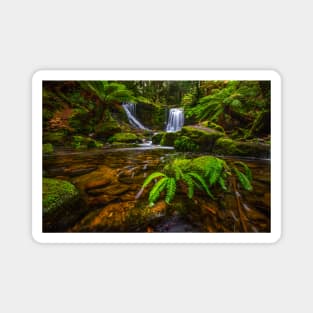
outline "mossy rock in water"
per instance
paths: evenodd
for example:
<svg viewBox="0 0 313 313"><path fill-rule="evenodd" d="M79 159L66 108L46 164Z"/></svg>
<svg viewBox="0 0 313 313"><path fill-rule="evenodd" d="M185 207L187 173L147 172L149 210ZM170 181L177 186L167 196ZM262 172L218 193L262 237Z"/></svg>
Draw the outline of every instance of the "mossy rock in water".
<svg viewBox="0 0 313 313"><path fill-rule="evenodd" d="M194 142L193 140L188 137L184 136L181 136L177 138L174 143L174 146L177 151L198 151L199 149L199 145Z"/></svg>
<svg viewBox="0 0 313 313"><path fill-rule="evenodd" d="M79 206L79 193L75 186L69 182L57 179L47 178L43 178L43 197L42 201L43 213L43 231L52 232L64 231L71 226L77 221L80 216L82 211Z"/></svg>
<svg viewBox="0 0 313 313"><path fill-rule="evenodd" d="M152 137L152 143L155 144L160 144L161 141L163 136L165 133L166 132L161 132L154 134Z"/></svg>
<svg viewBox="0 0 313 313"><path fill-rule="evenodd" d="M182 135L190 138L190 141L194 142L195 144L199 146L199 151L210 152L211 152L215 143L217 139L224 136L224 134L220 132L210 129L205 129L189 126L184 126L182 129L181 133Z"/></svg>
<svg viewBox="0 0 313 313"><path fill-rule="evenodd" d="M75 108L77 109L73 109L72 113L68 120L70 127L73 128L76 133L80 133L87 134L93 132L93 128L90 121L90 114L88 110L84 108Z"/></svg>
<svg viewBox="0 0 313 313"><path fill-rule="evenodd" d="M43 154L47 154L55 152L54 151L53 145L50 143L45 143L47 144L43 144L42 148Z"/></svg>
<svg viewBox="0 0 313 313"><path fill-rule="evenodd" d="M111 143L115 142L126 143L131 143L138 142L138 138L136 134L130 133L116 133L107 140Z"/></svg>
<svg viewBox="0 0 313 313"><path fill-rule="evenodd" d="M162 138L160 142L160 145L165 146L174 146L174 144L175 140L182 134L179 132L164 132Z"/></svg>
<svg viewBox="0 0 313 313"><path fill-rule="evenodd" d="M213 150L213 152L220 155L232 155L249 157L266 158L270 158L270 145L262 143L254 142L246 142L236 141L229 138L221 138L216 141Z"/></svg>
<svg viewBox="0 0 313 313"><path fill-rule="evenodd" d="M55 145L64 145L67 140L67 132L62 130L63 131L49 132L45 132L43 135L43 142L46 143L51 143Z"/></svg>
<svg viewBox="0 0 313 313"><path fill-rule="evenodd" d="M103 147L103 143L100 142L91 138L86 137L76 135L78 136L73 136L72 141L72 145L75 149L79 149L96 148L101 148Z"/></svg>

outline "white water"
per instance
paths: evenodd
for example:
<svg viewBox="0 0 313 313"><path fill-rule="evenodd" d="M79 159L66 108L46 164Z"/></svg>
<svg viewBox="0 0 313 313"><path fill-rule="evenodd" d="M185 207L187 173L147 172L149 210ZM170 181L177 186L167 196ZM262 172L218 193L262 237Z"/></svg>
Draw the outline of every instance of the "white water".
<svg viewBox="0 0 313 313"><path fill-rule="evenodd" d="M126 113L130 124L136 128L138 128L144 130L149 130L149 129L145 127L145 126L141 124L135 116L136 116L136 105L132 103L123 103L122 105L124 110Z"/></svg>
<svg viewBox="0 0 313 313"><path fill-rule="evenodd" d="M184 124L184 114L183 109L179 108L173 108L175 109L170 109L168 121L166 129L167 132L175 132L181 130Z"/></svg>

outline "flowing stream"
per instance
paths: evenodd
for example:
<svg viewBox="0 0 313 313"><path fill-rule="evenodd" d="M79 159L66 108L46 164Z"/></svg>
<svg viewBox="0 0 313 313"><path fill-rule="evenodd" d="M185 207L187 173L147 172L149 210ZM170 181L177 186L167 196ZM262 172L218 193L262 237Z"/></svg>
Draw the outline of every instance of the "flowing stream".
<svg viewBox="0 0 313 313"><path fill-rule="evenodd" d="M163 200L158 201L154 207L148 207L148 187L137 200L136 196L145 178L151 173L161 169L168 160L179 155L173 148L148 145L132 148L108 149L99 149L79 151L59 149L52 154L43 156L43 162L44 176L68 180L80 190L83 210L77 217L75 223L66 229L55 229L47 231L92 232L223 232L242 232L238 215L243 214L247 225L247 232L270 232L270 160L244 160L251 169L253 174L253 186L255 191L251 192L242 191L239 187L236 195L229 192L220 192L217 196L218 201L212 201L202 194L196 194L193 200L188 199L184 194L178 191L172 205L166 206ZM189 153L186 157L196 157L200 155ZM238 200L241 204L241 212L238 212ZM239 159L233 158L226 158L231 162Z"/></svg>

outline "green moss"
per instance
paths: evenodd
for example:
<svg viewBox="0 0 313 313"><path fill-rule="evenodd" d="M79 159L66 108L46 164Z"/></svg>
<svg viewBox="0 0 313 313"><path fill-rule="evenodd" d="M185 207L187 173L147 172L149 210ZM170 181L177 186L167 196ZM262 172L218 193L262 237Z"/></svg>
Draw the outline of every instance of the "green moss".
<svg viewBox="0 0 313 313"><path fill-rule="evenodd" d="M64 145L64 144L66 141L67 137L67 133L64 131L57 131L55 132L47 132L43 134L43 140L45 143L48 142L57 145Z"/></svg>
<svg viewBox="0 0 313 313"><path fill-rule="evenodd" d="M88 110L84 108L77 108L75 109L74 109L68 121L71 128L72 128L76 131L75 132L87 134L93 131L93 128L91 124L90 115Z"/></svg>
<svg viewBox="0 0 313 313"><path fill-rule="evenodd" d="M219 138L216 142L213 149L213 152L218 154L227 155L240 155L241 153L241 152L238 148L238 146L236 142L231 139L227 138Z"/></svg>
<svg viewBox="0 0 313 313"><path fill-rule="evenodd" d="M111 121L102 122L98 124L97 124L95 128L95 132L97 137L106 138L108 138L116 133L120 132L121 130L121 128L117 122L118 121L113 120Z"/></svg>
<svg viewBox="0 0 313 313"><path fill-rule="evenodd" d="M211 152L215 143L217 139L223 136L224 136L224 134L220 132L211 130L204 130L190 126L187 126L183 127L181 132L183 136L189 137L191 141L192 141L199 146L199 151L210 152Z"/></svg>
<svg viewBox="0 0 313 313"><path fill-rule="evenodd" d="M43 214L52 213L57 210L64 207L65 208L69 203L74 202L78 199L79 195L78 191L74 185L69 182L61 180L48 178L43 178L43 197L42 201L43 207Z"/></svg>
<svg viewBox="0 0 313 313"><path fill-rule="evenodd" d="M210 128L220 132L225 133L225 131L223 127L213 122L207 121L205 121L201 123L202 126Z"/></svg>
<svg viewBox="0 0 313 313"><path fill-rule="evenodd" d="M42 150L44 154L46 154L53 153L54 151L53 145L50 143L46 143L48 144L43 144Z"/></svg>
<svg viewBox="0 0 313 313"><path fill-rule="evenodd" d="M110 143L115 142L130 143L139 141L138 140L138 138L136 134L130 133L117 133L113 135L115 136L111 136L108 140Z"/></svg>
<svg viewBox="0 0 313 313"><path fill-rule="evenodd" d="M152 136L152 143L155 144L160 144L162 138L165 132L160 132Z"/></svg>
<svg viewBox="0 0 313 313"><path fill-rule="evenodd" d="M161 138L160 145L165 146L174 146L174 144L175 140L182 134L179 132L171 132L167 133L163 133L162 140Z"/></svg>
<svg viewBox="0 0 313 313"><path fill-rule="evenodd" d="M102 148L103 146L103 144L102 143L91 138L86 137L77 135L78 136L73 136L72 141L72 147L74 147L75 149L79 149L96 148Z"/></svg>
<svg viewBox="0 0 313 313"><path fill-rule="evenodd" d="M270 146L271 145L257 142L245 142L237 141L227 138L221 138L217 140L213 150L214 153L222 155L231 155L242 156L253 157L266 158L270 157Z"/></svg>
<svg viewBox="0 0 313 313"><path fill-rule="evenodd" d="M175 149L179 151L198 151L199 149L199 145L198 145L192 140L188 137L184 136L181 136L175 140L174 145Z"/></svg>

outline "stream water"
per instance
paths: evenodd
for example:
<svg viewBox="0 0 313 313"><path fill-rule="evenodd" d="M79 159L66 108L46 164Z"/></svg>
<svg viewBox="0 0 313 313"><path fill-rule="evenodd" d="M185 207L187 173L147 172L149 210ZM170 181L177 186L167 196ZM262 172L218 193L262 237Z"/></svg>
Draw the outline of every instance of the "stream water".
<svg viewBox="0 0 313 313"><path fill-rule="evenodd" d="M237 196L229 192L218 193L216 202L209 200L206 196L199 193L191 200L178 192L172 205L167 206L163 200L158 201L154 207L148 207L148 190L144 190L140 198L135 199L145 178L152 172L161 168L167 160L180 154L170 147L151 146L148 145L134 148L106 149L98 149L82 151L77 151L60 149L51 154L43 155L43 164L44 176L68 180L80 190L82 210L78 211L74 224L64 229L57 229L46 225L46 231L93 232L231 232L242 232L242 226L239 219L238 204L239 198L248 232L270 232L270 160L244 160L252 170L254 191L250 192L244 191L239 188ZM200 155L188 153L187 157L196 157ZM228 157L229 162L237 159Z"/></svg>

